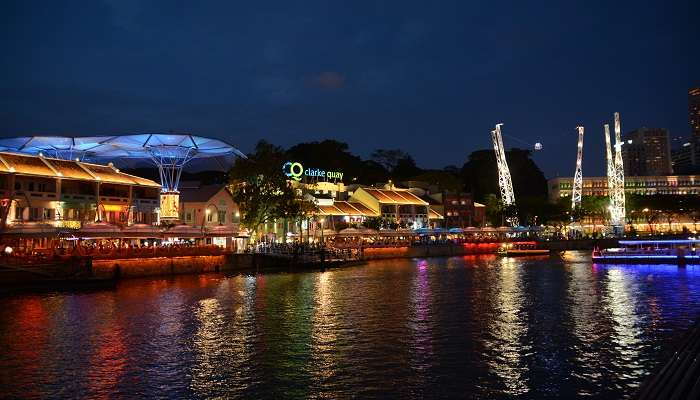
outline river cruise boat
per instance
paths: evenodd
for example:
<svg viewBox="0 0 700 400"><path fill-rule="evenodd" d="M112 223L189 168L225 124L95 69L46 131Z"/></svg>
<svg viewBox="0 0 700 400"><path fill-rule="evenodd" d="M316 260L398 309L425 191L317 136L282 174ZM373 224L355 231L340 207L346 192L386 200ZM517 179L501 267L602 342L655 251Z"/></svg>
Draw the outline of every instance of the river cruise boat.
<svg viewBox="0 0 700 400"><path fill-rule="evenodd" d="M518 242L512 242L502 243L499 248L497 253L502 256L514 257L517 256L536 256L549 255L551 250L547 249L539 248L538 249L537 242L533 241L520 241Z"/></svg>
<svg viewBox="0 0 700 400"><path fill-rule="evenodd" d="M681 265L690 264L700 264L700 256L698 250L700 247L700 239L689 239L685 240L623 240L619 241L620 247L600 250L594 249L592 257L593 262L599 263L616 264L626 263L637 264L677 264Z"/></svg>

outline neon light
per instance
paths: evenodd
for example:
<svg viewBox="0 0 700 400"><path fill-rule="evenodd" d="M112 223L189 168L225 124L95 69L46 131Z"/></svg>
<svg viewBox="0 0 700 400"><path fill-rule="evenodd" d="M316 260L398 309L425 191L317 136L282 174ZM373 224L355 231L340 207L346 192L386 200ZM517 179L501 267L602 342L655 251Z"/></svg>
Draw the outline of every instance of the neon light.
<svg viewBox="0 0 700 400"><path fill-rule="evenodd" d="M288 161L289 162L284 163L282 167L283 173L288 177L299 182L302 176L314 177L331 179L342 180L344 173L339 171L328 171L317 168L313 169L309 167L305 170L301 163Z"/></svg>
<svg viewBox="0 0 700 400"><path fill-rule="evenodd" d="M289 162L289 161L284 164L282 169L285 175L297 181L300 181L303 174L303 167L301 163L295 162Z"/></svg>
<svg viewBox="0 0 700 400"><path fill-rule="evenodd" d="M619 241L619 244L627 245L648 244L691 244L700 243L700 238L695 240L643 240Z"/></svg>
<svg viewBox="0 0 700 400"><path fill-rule="evenodd" d="M650 255L636 255L614 256L610 256L607 255L603 256L593 256L592 259L627 259L631 258L638 259L681 259L679 258L688 259L700 259L700 256L686 256L682 257L674 256L668 255L670 256Z"/></svg>

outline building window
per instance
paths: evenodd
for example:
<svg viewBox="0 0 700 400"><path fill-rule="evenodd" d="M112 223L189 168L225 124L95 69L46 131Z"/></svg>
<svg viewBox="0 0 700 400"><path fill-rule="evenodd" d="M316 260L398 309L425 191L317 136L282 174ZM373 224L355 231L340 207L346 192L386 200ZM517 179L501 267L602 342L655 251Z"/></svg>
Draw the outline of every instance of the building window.
<svg viewBox="0 0 700 400"><path fill-rule="evenodd" d="M15 219L18 220L23 220L24 207L17 206L15 209Z"/></svg>
<svg viewBox="0 0 700 400"><path fill-rule="evenodd" d="M222 224L226 222L226 211L218 211L218 222Z"/></svg>
<svg viewBox="0 0 700 400"><path fill-rule="evenodd" d="M208 214L207 212L207 222L212 222L213 220L213 215L210 211Z"/></svg>
<svg viewBox="0 0 700 400"><path fill-rule="evenodd" d="M192 213L188 212L186 214L185 220L186 218L186 221L191 221L192 217L191 219L191 214Z"/></svg>

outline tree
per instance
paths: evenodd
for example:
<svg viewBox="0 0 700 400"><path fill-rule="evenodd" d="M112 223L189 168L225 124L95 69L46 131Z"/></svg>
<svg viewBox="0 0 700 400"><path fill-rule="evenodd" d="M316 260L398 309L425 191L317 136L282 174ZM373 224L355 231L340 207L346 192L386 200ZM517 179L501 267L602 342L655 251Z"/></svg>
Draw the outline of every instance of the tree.
<svg viewBox="0 0 700 400"><path fill-rule="evenodd" d="M630 194L626 196L626 208L631 220L643 220L647 222L651 231L652 224L662 219L667 223L670 231L673 222L681 216L688 216L696 224L699 220L698 214L700 211L700 196L693 194L678 195L672 194L660 194L648 195Z"/></svg>
<svg viewBox="0 0 700 400"><path fill-rule="evenodd" d="M530 157L531 151L514 148L505 152L511 176L517 204L519 198L529 197L538 198L544 201L547 196L547 183L543 173ZM471 153L468 160L463 166L461 172L461 177L467 190L473 193L477 201L484 200L486 195L490 193L494 194L499 193L497 164L493 150L479 150Z"/></svg>
<svg viewBox="0 0 700 400"><path fill-rule="evenodd" d="M421 173L422 171L416 164L414 160L411 156L407 156L398 160L395 168L391 172L392 178L396 181L401 181L408 180L417 175Z"/></svg>
<svg viewBox="0 0 700 400"><path fill-rule="evenodd" d="M608 209L609 199L607 196L583 196L582 199L579 213L578 217L582 219L586 217L591 219L593 223L605 221L609 211Z"/></svg>
<svg viewBox="0 0 700 400"><path fill-rule="evenodd" d="M371 155L371 159L384 167L388 171L394 171L398 164L400 159L404 159L410 156L405 152L401 150L397 149L376 149Z"/></svg>
<svg viewBox="0 0 700 400"><path fill-rule="evenodd" d="M403 151L398 149L378 149L373 152L371 156L372 160L381 165L390 173L391 178L397 181L407 180L421 173L422 171L416 164L414 160L410 155Z"/></svg>
<svg viewBox="0 0 700 400"><path fill-rule="evenodd" d="M690 217L693 222L693 231L697 232L697 223L700 222L700 210L696 209L694 210L692 210L689 214Z"/></svg>
<svg viewBox="0 0 700 400"><path fill-rule="evenodd" d="M362 164L360 172L358 173L356 177L351 178L349 182L354 183L361 183L371 185L382 182L386 182L389 178L389 172L380 164L373 160L364 160Z"/></svg>
<svg viewBox="0 0 700 400"><path fill-rule="evenodd" d="M500 198L494 194L489 194L485 196L486 215L490 222L492 226L499 226L504 224L504 205Z"/></svg>
<svg viewBox="0 0 700 400"><path fill-rule="evenodd" d="M255 146L255 151L246 158L238 158L229 173L229 178L231 185L233 198L241 210L241 224L249 229L255 238L259 232L259 228L264 224L282 218L296 219L303 215L313 206L300 197L282 172L282 166L286 158L284 151L279 147L262 140Z"/></svg>
<svg viewBox="0 0 700 400"><path fill-rule="evenodd" d="M457 175L447 170L426 170L421 173L411 178L414 179L412 180L426 182L435 185L441 191L446 191L455 193L463 190L463 184Z"/></svg>

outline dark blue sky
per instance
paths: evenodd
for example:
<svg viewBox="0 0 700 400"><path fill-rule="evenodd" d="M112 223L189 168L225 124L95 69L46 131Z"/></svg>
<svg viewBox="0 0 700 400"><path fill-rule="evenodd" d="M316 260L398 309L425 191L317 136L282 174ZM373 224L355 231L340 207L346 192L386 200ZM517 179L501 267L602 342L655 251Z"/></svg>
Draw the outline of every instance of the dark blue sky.
<svg viewBox="0 0 700 400"><path fill-rule="evenodd" d="M620 1L542 2L398 1L394 2L332 1L234 2L104 0L100 1L3 2L0 22L2 61L0 68L0 136L40 134L94 135L173 130L223 138L247 153L260 138L285 146L299 142L332 138L348 142L352 151L366 157L375 148L401 148L411 153L422 167L461 165L472 150L490 147L489 131L496 122L504 122L503 132L526 143L542 142L545 148L534 156L548 177L573 174L577 124L586 126L584 175L604 173L602 123L621 111L623 132L641 126L669 127L673 135L688 135L687 88L700 84L700 10L695 1ZM525 146L509 137L504 137L506 147Z"/></svg>

